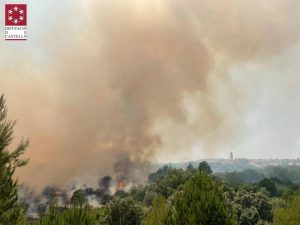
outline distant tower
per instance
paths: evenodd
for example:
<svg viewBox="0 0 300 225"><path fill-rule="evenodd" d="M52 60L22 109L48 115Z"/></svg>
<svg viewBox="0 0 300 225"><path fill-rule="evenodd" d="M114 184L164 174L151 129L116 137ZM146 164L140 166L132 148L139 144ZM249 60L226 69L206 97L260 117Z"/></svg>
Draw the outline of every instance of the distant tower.
<svg viewBox="0 0 300 225"><path fill-rule="evenodd" d="M233 159L233 154L234 153L230 152L230 161L233 161L234 157Z"/></svg>

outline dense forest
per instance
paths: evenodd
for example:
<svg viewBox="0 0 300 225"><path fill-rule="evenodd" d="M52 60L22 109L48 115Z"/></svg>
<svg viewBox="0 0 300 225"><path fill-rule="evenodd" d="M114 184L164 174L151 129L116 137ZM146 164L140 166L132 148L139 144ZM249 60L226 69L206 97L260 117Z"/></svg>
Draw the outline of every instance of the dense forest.
<svg viewBox="0 0 300 225"><path fill-rule="evenodd" d="M15 150L8 150L13 138L13 133L15 122L8 119L3 95L0 99L0 217L0 225L134 225L264 225L295 225L300 223L300 207L299 180L300 168L295 166L283 168L279 167L268 167L263 172L250 169L238 172L214 173L208 163L204 161L195 167L192 163L184 169L171 167L167 165L148 175L148 181L145 185L133 184L129 189L125 187L127 181L120 181L116 191L111 192L112 177L106 176L100 179L98 188L87 187L74 190L70 198L65 194L54 187L49 186L44 189L43 195L47 200L46 204L40 204L36 199L36 209L38 214L35 218L25 213L31 208L27 198L19 196L21 188L14 176L16 169L25 165L29 162L21 158L29 143L27 140L22 140ZM97 202L96 206L90 203L93 196Z"/></svg>

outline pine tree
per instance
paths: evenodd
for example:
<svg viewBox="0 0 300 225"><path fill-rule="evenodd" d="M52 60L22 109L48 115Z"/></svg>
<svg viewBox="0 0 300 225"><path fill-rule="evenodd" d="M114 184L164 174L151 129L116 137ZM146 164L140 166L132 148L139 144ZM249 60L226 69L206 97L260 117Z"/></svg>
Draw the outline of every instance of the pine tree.
<svg viewBox="0 0 300 225"><path fill-rule="evenodd" d="M206 172L207 174L211 174L212 172L212 170L210 166L206 161L201 161L203 162L200 162L198 167L198 171Z"/></svg>
<svg viewBox="0 0 300 225"><path fill-rule="evenodd" d="M204 172L198 172L192 179L185 184L183 190L174 194L172 207L170 207L164 223L166 225L187 225L185 224L194 225L235 225L236 223L233 212L228 206L221 190L220 184L214 182L208 174Z"/></svg>
<svg viewBox="0 0 300 225"><path fill-rule="evenodd" d="M71 203L76 206L81 206L86 202L83 191L81 189L77 189L79 190L76 190L73 194L71 198Z"/></svg>
<svg viewBox="0 0 300 225"><path fill-rule="evenodd" d="M2 95L0 98L0 224L11 224L9 225L18 224L18 222L13 220L19 217L15 215L18 211L21 213L20 209L16 204L18 196L17 193L17 180L14 179L13 176L17 168L26 165L28 161L20 159L20 156L23 154L29 143L29 140L22 140L14 151L9 151L8 147L13 140L13 130L16 122L7 119L7 108L6 108L4 96Z"/></svg>
<svg viewBox="0 0 300 225"><path fill-rule="evenodd" d="M160 195L155 198L153 202L153 207L150 213L146 218L143 224L144 225L164 225L164 221L168 210L166 201L164 197Z"/></svg>

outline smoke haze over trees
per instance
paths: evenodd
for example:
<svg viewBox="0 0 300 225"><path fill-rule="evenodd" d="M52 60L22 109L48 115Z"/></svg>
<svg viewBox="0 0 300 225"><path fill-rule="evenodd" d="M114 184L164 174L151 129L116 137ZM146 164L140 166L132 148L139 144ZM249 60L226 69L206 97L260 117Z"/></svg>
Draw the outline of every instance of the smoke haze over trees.
<svg viewBox="0 0 300 225"><path fill-rule="evenodd" d="M299 211L300 207L300 75L300 0L71 0L27 0L29 37L25 42L0 42L0 225L195 225L300 225ZM0 9L10 1L0 1ZM30 137L30 149L28 140L22 139L23 135ZM18 118L18 127L15 122L10 118Z"/></svg>
<svg viewBox="0 0 300 225"><path fill-rule="evenodd" d="M1 91L6 93L13 117L19 118L18 135L25 133L31 137L32 142L27 154L31 159L31 164L19 173L21 180L40 189L49 182L64 186L71 178L80 177L85 182L94 176L110 174L138 179L141 166L147 172L146 163L158 159L163 161L183 159L190 160L201 155L215 155L232 148L243 155L257 154L267 158L271 152L283 158L282 152L288 151L293 158L298 145L298 100L290 96L298 96L297 61L299 54L299 2L290 0L263 1L222 1L218 2L191 0L187 2L178 0L112 0L106 1L87 0L76 0L71 2L61 0L58 8L53 1L46 1L42 5L30 0L28 6L32 8L30 18L32 26L31 40L21 46L1 43ZM44 12L43 26L40 18L40 12ZM14 51L21 52L16 60ZM282 132L289 134L282 139ZM13 60L18 66L10 65ZM35 174L34 178L27 174ZM59 24L55 18L60 18Z"/></svg>
<svg viewBox="0 0 300 225"><path fill-rule="evenodd" d="M279 177L265 178L257 183L231 183L224 179L228 173L222 174L213 174L210 166L206 161L200 162L197 169L190 163L185 170L173 168L166 166L149 175L149 180L146 185L138 185L133 183L129 189L125 189L126 185L125 180L121 181L115 192L111 192L112 177L106 176L99 180L97 190L86 186L79 188L74 186L71 198L65 190L50 186L45 187L40 198L35 198L31 192L23 188L19 192L22 198L18 201L17 181L12 178L16 168L26 165L27 161L20 158L28 145L28 141L21 141L15 151L9 151L8 147L13 139L13 130L15 122L6 119L7 111L3 95L0 99L0 164L1 168L0 179L1 188L0 201L0 224L21 225L84 225L131 225L154 224L156 219L159 224L181 225L186 223L190 225L202 223L209 224L217 224L240 225L249 224L258 225L272 223L274 218L275 224L289 224L295 223L300 219L295 212L298 207L297 200L300 189L300 184L289 181L291 174L286 173L283 181ZM258 171L256 174L248 170L245 176L258 176ZM273 168L274 174L278 173L278 169ZM157 215L158 209L162 209L161 214ZM33 207L36 211L36 215L32 214ZM294 166L294 171L298 168ZM91 199L94 195L95 199Z"/></svg>

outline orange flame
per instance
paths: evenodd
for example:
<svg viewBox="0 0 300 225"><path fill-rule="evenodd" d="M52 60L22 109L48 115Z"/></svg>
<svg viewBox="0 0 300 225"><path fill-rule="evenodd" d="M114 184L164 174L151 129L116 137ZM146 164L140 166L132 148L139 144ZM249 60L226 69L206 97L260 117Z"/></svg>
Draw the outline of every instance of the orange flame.
<svg viewBox="0 0 300 225"><path fill-rule="evenodd" d="M119 182L119 189L125 189L126 183L125 185L125 180L124 182L123 180Z"/></svg>

